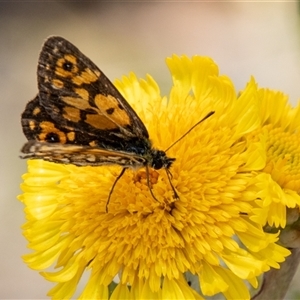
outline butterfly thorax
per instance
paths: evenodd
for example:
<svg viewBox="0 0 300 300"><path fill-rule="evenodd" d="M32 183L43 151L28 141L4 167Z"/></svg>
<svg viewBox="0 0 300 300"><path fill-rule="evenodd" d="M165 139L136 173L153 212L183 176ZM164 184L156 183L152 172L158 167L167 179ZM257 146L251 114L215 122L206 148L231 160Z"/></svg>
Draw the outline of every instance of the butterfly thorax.
<svg viewBox="0 0 300 300"><path fill-rule="evenodd" d="M174 161L175 161L175 158L169 158L164 151L153 148L152 145L151 141L148 139L134 139L129 141L124 144L117 147L120 151L125 151L125 152L134 154L140 156L144 159L144 161L143 166L147 165L157 170L164 168L169 169Z"/></svg>
<svg viewBox="0 0 300 300"><path fill-rule="evenodd" d="M175 161L175 158L169 158L164 151L153 148L150 141L145 139L139 144L140 143L134 143L130 146L126 148L126 151L131 152L140 156L144 159L144 161L143 165L146 166L146 165L157 170L164 168L169 169L174 161ZM136 146L140 145L140 147Z"/></svg>

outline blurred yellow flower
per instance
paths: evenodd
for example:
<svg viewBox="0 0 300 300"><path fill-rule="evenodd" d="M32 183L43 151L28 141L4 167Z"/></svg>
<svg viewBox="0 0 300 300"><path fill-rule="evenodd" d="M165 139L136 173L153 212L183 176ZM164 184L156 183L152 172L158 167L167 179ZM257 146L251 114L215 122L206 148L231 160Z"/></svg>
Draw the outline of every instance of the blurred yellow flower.
<svg viewBox="0 0 300 300"><path fill-rule="evenodd" d="M266 89L260 89L258 92L260 100L260 109L261 125L259 129L250 134L250 140L257 141L259 136L264 140L266 157L266 164L259 176L259 181L256 185L255 191L258 198L257 206L254 210L255 214L251 219L263 225L267 223L272 226L285 228L287 219L286 212L286 208L294 208L300 206L300 146L299 142L300 138L300 105L294 108L289 105L287 96L282 93Z"/></svg>
<svg viewBox="0 0 300 300"><path fill-rule="evenodd" d="M266 168L265 142L263 138L255 140L248 139L251 133L260 129L260 124L257 88L253 78L238 98L231 82L227 76L219 76L216 64L210 58L195 56L191 58L174 56L166 60L174 82L169 97L161 97L158 85L149 75L145 80L138 80L133 73L116 82L116 86L136 111L146 125L154 145L159 149L166 149L209 112L213 110L215 114L198 126L167 152L168 156L177 158L171 169L172 182L181 199L175 200L164 170L151 170L150 177L153 193L159 201L155 201L149 192L145 170L127 170L115 187L106 213L105 208L109 192L120 170L119 166L95 167L81 167L51 163L41 160L29 160L28 173L23 176L22 195L18 198L24 203L27 221L23 228L32 253L25 255L24 260L32 269L41 270L45 278L58 284L48 293L54 299L67 299L72 297L84 272L89 271L90 276L79 299L183 299L202 299L199 293L189 286L183 275L186 271L198 276L202 295L223 293L227 299L250 299L246 281L257 288L256 277L273 267L277 268L289 251L277 245L278 235L265 233L260 222L253 211L258 197L251 190L261 182L259 170ZM110 296L109 288L117 274L120 280ZM53 265L60 270L52 272L44 270Z"/></svg>

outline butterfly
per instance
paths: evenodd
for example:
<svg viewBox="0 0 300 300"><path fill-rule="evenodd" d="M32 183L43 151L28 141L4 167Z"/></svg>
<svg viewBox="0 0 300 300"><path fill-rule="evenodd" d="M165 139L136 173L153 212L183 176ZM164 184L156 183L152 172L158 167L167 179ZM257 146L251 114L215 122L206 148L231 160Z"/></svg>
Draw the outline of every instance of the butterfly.
<svg viewBox="0 0 300 300"><path fill-rule="evenodd" d="M165 151L154 148L151 143L147 129L137 114L112 83L96 65L71 43L62 37L52 36L45 41L39 57L37 73L38 81L38 95L28 103L21 117L23 131L28 141L20 151L24 154L22 158L42 159L51 162L81 166L119 165L123 168L115 181L108 196L106 207L107 212L111 195L116 184L128 168L146 168L147 182L152 197L156 200L149 183L149 167L156 170L165 169L175 198L180 198L171 182L170 168L176 159L168 157ZM192 127L186 134L205 119L215 112L211 112Z"/></svg>

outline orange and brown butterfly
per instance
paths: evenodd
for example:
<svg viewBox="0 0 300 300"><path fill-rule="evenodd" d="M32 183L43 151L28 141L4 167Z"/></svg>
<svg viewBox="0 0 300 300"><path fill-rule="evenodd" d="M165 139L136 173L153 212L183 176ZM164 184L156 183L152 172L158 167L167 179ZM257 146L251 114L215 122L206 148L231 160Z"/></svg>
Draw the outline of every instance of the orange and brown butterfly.
<svg viewBox="0 0 300 300"><path fill-rule="evenodd" d="M38 158L52 162L82 166L120 165L122 169L114 184L108 197L107 207L114 186L127 168L146 168L147 180L150 192L155 199L149 184L149 168L160 169L165 168L170 181L169 169L175 159L167 156L165 151L153 148L146 127L130 105L98 67L72 44L68 41L61 37L54 36L47 39L43 46L38 63L38 95L28 103L22 115L22 123L23 131L28 140L21 150L24 154L21 158ZM171 183L175 198L179 197Z"/></svg>

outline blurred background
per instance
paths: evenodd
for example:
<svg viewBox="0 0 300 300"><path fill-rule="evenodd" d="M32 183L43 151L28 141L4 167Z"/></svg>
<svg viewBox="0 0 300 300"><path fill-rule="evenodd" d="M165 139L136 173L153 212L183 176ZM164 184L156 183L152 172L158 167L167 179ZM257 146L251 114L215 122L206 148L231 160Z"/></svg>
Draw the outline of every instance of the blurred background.
<svg viewBox="0 0 300 300"><path fill-rule="evenodd" d="M34 271L30 270L22 261L21 255L29 252L20 228L24 221L23 205L15 198L20 192L21 175L26 171L26 161L19 159L19 150L25 141L20 124L20 116L27 102L37 94L36 70L39 53L44 40L51 35L60 35L72 42L98 65L112 81L133 70L140 78L150 73L160 85L162 94L168 94L171 82L164 59L172 54L207 55L213 58L219 66L221 74L227 74L232 80L238 92L245 86L252 74L260 86L280 90L288 94L292 104L296 104L300 96L300 26L299 5L297 1L267 2L254 1L250 2L125 2L55 2L15 2L0 2L0 133L1 137L0 150L0 299L45 299L47 291L53 286ZM290 292L286 299L294 299L300 283L299 276L294 278Z"/></svg>

